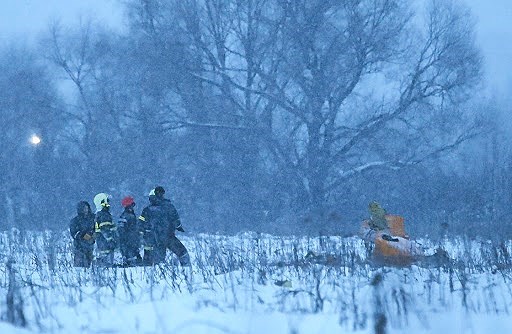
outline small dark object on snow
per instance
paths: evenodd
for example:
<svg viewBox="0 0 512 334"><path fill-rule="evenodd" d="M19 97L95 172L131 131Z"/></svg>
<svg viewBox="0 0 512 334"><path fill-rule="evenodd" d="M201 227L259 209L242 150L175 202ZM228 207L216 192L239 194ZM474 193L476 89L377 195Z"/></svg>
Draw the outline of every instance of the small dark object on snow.
<svg viewBox="0 0 512 334"><path fill-rule="evenodd" d="M399 240L398 238L394 238L387 234L383 234L382 236L382 240L383 239L387 241L398 242Z"/></svg>
<svg viewBox="0 0 512 334"><path fill-rule="evenodd" d="M273 283L277 286L284 287L288 287L288 288L292 287L292 282L288 280L278 280Z"/></svg>

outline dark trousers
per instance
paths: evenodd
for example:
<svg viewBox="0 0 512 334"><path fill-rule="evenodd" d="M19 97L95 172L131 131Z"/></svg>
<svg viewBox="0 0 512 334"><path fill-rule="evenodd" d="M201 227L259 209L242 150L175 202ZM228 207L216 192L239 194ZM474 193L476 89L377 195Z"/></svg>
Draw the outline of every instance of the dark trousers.
<svg viewBox="0 0 512 334"><path fill-rule="evenodd" d="M75 267L83 267L87 268L91 266L93 259L93 250L91 249L75 248L73 252L73 263Z"/></svg>
<svg viewBox="0 0 512 334"><path fill-rule="evenodd" d="M114 265L114 250L109 250L105 251L100 251L96 259L96 265L99 267L113 267Z"/></svg>
<svg viewBox="0 0 512 334"><path fill-rule="evenodd" d="M123 240L121 240L120 249L121 253L123 257L124 265L136 265L140 264L141 258L138 245L130 243L129 242L123 243Z"/></svg>
<svg viewBox="0 0 512 334"><path fill-rule="evenodd" d="M146 265L150 265L160 263L165 261L166 253L167 248L175 254L176 254L179 260L181 265L190 265L190 260L188 252L186 248L180 240L174 235L169 238L167 246L164 245L154 246L153 249L149 249L145 248L144 251L143 263Z"/></svg>

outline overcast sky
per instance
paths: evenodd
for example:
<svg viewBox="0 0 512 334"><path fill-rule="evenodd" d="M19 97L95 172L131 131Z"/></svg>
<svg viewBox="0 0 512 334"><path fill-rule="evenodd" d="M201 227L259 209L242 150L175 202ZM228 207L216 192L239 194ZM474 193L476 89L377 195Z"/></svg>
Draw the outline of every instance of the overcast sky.
<svg viewBox="0 0 512 334"><path fill-rule="evenodd" d="M100 22L105 22L106 25L120 27L122 20L121 0L0 0L0 39L3 40L12 36L21 37L28 35L27 37L32 37L47 28L49 22L58 18L64 25L73 25L82 16L87 17L91 16Z"/></svg>
<svg viewBox="0 0 512 334"><path fill-rule="evenodd" d="M118 28L122 28L122 12L119 0L0 0L0 41L5 41L12 38L29 40L46 28L50 20L60 19L63 24L70 25L76 22L80 15L95 17L98 21ZM502 93L507 93L512 86L512 19L512 0L465 0L472 10L478 22L477 30L478 36L478 41L482 48L485 57L486 75L492 87Z"/></svg>

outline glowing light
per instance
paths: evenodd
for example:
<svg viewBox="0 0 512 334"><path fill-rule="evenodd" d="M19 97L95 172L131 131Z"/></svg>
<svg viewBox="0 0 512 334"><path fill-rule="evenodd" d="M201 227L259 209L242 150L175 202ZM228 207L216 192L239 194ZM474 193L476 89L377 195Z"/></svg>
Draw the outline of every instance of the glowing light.
<svg viewBox="0 0 512 334"><path fill-rule="evenodd" d="M33 145L39 145L41 142L41 138L38 136L34 134L35 135L32 135L30 139L30 143Z"/></svg>

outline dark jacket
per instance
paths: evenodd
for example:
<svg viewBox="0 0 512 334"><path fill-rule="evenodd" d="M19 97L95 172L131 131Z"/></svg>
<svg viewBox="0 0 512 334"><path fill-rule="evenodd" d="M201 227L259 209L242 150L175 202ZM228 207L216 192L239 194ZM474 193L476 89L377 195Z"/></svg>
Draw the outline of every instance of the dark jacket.
<svg viewBox="0 0 512 334"><path fill-rule="evenodd" d="M113 221L112 216L108 208L104 208L96 213L95 222L95 233L97 245L99 251L112 251L116 248L117 244L117 227Z"/></svg>
<svg viewBox="0 0 512 334"><path fill-rule="evenodd" d="M86 202L79 202L77 206L77 216L73 218L70 222L69 228L75 249L79 249L83 251L92 251L94 246L94 222L95 217L93 213L91 212L89 204ZM88 213L84 213L84 210L87 206L88 210L89 208Z"/></svg>
<svg viewBox="0 0 512 334"><path fill-rule="evenodd" d="M167 199L159 197L151 196L150 198L151 204L144 208L139 218L144 234L144 246L165 248L169 245L171 238L175 236L175 229L181 229L181 222L177 211L171 202Z"/></svg>
<svg viewBox="0 0 512 334"><path fill-rule="evenodd" d="M134 212L133 208L125 208L125 209L118 220L118 228L119 242L121 250L124 256L125 251L131 250L133 249L138 251L140 244L140 237L141 229L136 216Z"/></svg>

